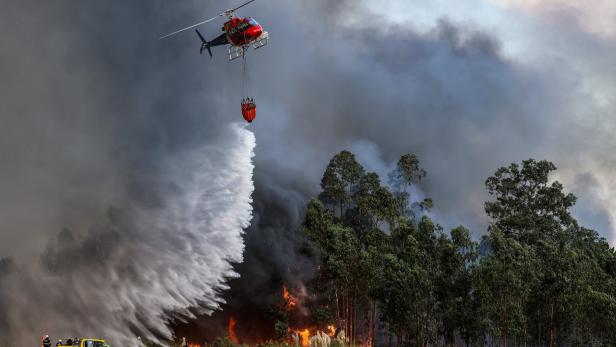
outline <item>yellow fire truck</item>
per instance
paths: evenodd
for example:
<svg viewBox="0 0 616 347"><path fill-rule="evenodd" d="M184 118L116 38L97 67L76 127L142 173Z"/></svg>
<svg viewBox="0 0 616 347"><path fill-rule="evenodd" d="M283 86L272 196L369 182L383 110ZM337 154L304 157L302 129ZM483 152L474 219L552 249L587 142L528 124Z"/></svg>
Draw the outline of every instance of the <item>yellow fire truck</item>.
<svg viewBox="0 0 616 347"><path fill-rule="evenodd" d="M106 341L102 339L86 338L82 338L80 339L69 339L63 340L61 345L57 345L57 347L110 347L110 346ZM71 340L72 344L68 344L69 340Z"/></svg>

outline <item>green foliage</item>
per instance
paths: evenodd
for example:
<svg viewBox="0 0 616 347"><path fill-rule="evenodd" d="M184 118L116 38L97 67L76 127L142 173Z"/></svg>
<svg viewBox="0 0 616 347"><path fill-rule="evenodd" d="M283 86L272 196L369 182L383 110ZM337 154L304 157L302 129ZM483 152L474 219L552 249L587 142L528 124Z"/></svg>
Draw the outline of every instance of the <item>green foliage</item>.
<svg viewBox="0 0 616 347"><path fill-rule="evenodd" d="M274 326L276 338L279 341L285 340L288 336L289 328L288 322L286 321L285 321L277 320Z"/></svg>
<svg viewBox="0 0 616 347"><path fill-rule="evenodd" d="M530 292L530 284L536 280L534 270L537 266L533 262L535 258L530 248L511 238L505 237L501 231L496 227L491 230L488 240L493 253L483 259L478 270L477 296L482 299L483 329L495 338L526 337L527 318L525 314L525 307L528 303Z"/></svg>
<svg viewBox="0 0 616 347"><path fill-rule="evenodd" d="M421 168L418 158L413 154L406 154L401 157L398 162L396 168L389 176L393 186L399 190L406 190L406 188L420 180L426 176L426 171Z"/></svg>
<svg viewBox="0 0 616 347"><path fill-rule="evenodd" d="M312 311L313 317L317 326L326 326L334 322L335 318L335 313L330 307L326 307L320 306L322 307L317 307Z"/></svg>
<svg viewBox="0 0 616 347"><path fill-rule="evenodd" d="M438 249L439 258L438 263L440 267L436 279L436 292L438 316L440 317L439 332L444 338L447 343L454 344L456 335L460 335L467 344L479 338L480 324L478 317L479 304L474 295L474 272L478 265L478 259L477 244L471 240L470 230L460 226L451 231L450 238L441 236L438 241L439 251Z"/></svg>
<svg viewBox="0 0 616 347"><path fill-rule="evenodd" d="M321 182L321 186L323 190L322 195L325 201L339 206L341 215L343 206L350 203L353 189L359 182L364 173L363 167L357 162L354 155L348 151L342 151L333 157L326 169Z"/></svg>
<svg viewBox="0 0 616 347"><path fill-rule="evenodd" d="M257 347L295 347L295 346L286 342L267 341L267 342L257 345Z"/></svg>
<svg viewBox="0 0 616 347"><path fill-rule="evenodd" d="M381 322L386 322L397 335L412 336L422 343L437 341L437 300L435 293L439 263L439 240L443 238L441 228L424 215L417 223L415 214L407 213L411 207L408 187L426 175L415 155L406 155L401 158L396 169L390 176L394 190L382 185L377 173L365 173L349 152L342 152L333 158L325 172L322 182L323 192L320 199L309 202L304 225L307 236L319 253L320 276L317 291L326 297L327 307L320 307L321 312L334 312L334 322L342 322L353 343L357 333L355 326L359 316L368 316L368 325L374 327L378 310ZM427 199L418 204L426 210L432 207L432 200ZM339 210L340 218L336 218L336 204L331 204L332 200L345 207ZM459 240L466 240L463 232L458 232ZM366 315L359 313L357 309L367 309ZM339 173L361 173L352 176Z"/></svg>
<svg viewBox="0 0 616 347"><path fill-rule="evenodd" d="M215 347L248 347L248 345L242 344L237 344L233 342L228 338L230 337L220 337L215 340L215 341L213 345Z"/></svg>
<svg viewBox="0 0 616 347"><path fill-rule="evenodd" d="M480 245L472 240L470 230L460 226L447 233L424 213L434 207L430 198L413 203L409 188L427 175L416 157L410 154L401 157L395 170L389 175L390 187L383 186L377 173L365 173L351 152L343 151L332 158L322 178L323 193L308 204L304 229L318 256L319 276L313 287L314 294L322 299L315 311L319 317L319 324L334 323L348 332L351 344L363 334L362 339L374 338L375 316L394 338L396 346L409 345L422 346L442 344L453 345L459 337L469 345L484 345L489 341L507 346L512 342L540 345L616 345L616 252L594 231L580 227L569 211L577 199L558 182L550 180L550 175L556 168L551 162L531 159L499 169L486 180L486 186L493 199L485 204L486 213L493 221Z"/></svg>
<svg viewBox="0 0 616 347"><path fill-rule="evenodd" d="M354 196L354 202L356 203L358 216L369 221L368 227L375 227L380 222L387 221L391 223L398 217L396 214L396 202L392 193L387 188L382 186L378 175L371 172L362 177L359 184L358 189Z"/></svg>
<svg viewBox="0 0 616 347"><path fill-rule="evenodd" d="M614 339L603 332L615 330L614 313L596 314L597 305L611 306L616 297L613 285L614 275L610 265L614 252L595 232L579 226L569 211L576 201L575 196L563 192L563 186L558 181L550 182L549 174L557 168L551 162L530 160L498 169L486 182L487 189L496 200L485 203L486 213L494 219L489 238L493 253L483 260L480 285L493 291L490 295L484 293L486 311L495 333L501 336L518 336L538 344L559 345L583 345L600 337L601 343L613 343Z"/></svg>
<svg viewBox="0 0 616 347"><path fill-rule="evenodd" d="M488 191L497 200L485 203L486 214L494 219L495 224L506 236L510 236L526 243L534 244L547 238L551 241L555 241L563 230L578 225L571 215L569 209L575 204L576 198L571 194L563 194L563 186L557 180L549 184L549 173L557 168L550 162L530 159L523 161L521 169L518 164L512 164L508 167L499 168L493 176L487 179L486 184Z"/></svg>

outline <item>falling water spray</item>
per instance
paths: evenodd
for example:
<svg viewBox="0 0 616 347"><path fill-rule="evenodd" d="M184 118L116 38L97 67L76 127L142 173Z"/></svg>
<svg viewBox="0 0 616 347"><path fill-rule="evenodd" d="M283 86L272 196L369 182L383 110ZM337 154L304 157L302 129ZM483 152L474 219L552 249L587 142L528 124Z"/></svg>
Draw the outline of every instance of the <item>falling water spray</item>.
<svg viewBox="0 0 616 347"><path fill-rule="evenodd" d="M254 134L238 124L232 124L215 144L209 144L181 153L162 164L166 181L160 183L166 193L156 205L147 207L110 208L107 220L80 234L65 230L52 239L37 265L31 266L4 259L0 273L0 344L6 343L10 346L35 345L40 334L47 333L54 337L95 336L106 337L115 345L135 346L138 336L156 341L173 338L167 324L169 320L192 317L195 312L206 313L218 308L222 301L220 294L226 287L226 279L236 276L231 263L241 262L244 245L242 231L249 226L252 216Z"/></svg>

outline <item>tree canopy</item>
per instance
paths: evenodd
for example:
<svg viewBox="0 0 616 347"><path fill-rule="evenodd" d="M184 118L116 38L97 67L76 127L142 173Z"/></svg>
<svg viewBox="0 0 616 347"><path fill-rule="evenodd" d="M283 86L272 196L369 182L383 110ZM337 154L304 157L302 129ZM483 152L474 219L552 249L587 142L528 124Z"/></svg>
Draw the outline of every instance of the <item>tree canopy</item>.
<svg viewBox="0 0 616 347"><path fill-rule="evenodd" d="M485 235L474 241L471 231L461 225L447 232L430 217L431 199L419 200L411 195L412 187L428 176L413 153L403 155L385 185L375 172L366 172L350 151L342 151L334 156L325 170L321 183L322 194L309 202L303 228L316 255L315 260L319 275L311 285L317 304L313 309L321 319L320 325L333 324L346 330L352 343L382 344L384 339L397 346L455 345L460 342L470 345L574 345L616 345L616 253L597 232L580 226L570 212L577 199L558 182L550 179L550 175L556 168L553 162L530 160L500 168L486 180L486 187L492 199L485 203L485 211L492 220L487 231L476 231L473 235Z"/></svg>

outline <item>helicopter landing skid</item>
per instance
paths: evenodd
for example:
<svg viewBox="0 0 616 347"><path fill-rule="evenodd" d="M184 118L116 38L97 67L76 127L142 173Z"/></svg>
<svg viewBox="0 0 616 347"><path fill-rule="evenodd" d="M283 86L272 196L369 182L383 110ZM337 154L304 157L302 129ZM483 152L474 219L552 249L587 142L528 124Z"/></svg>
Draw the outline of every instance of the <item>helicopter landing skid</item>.
<svg viewBox="0 0 616 347"><path fill-rule="evenodd" d="M263 32L261 36L254 41L249 44L242 46L236 46L230 45L228 48L228 57L230 61L231 61L244 56L250 45L252 45L253 49L258 49L267 45L269 36L267 32Z"/></svg>
<svg viewBox="0 0 616 347"><path fill-rule="evenodd" d="M263 47L268 44L268 39L269 37L268 32L264 31L253 43L252 41L252 45L255 50L259 48Z"/></svg>
<svg viewBox="0 0 616 347"><path fill-rule="evenodd" d="M228 49L228 56L230 61L231 61L244 56L247 46L234 46L230 45Z"/></svg>

